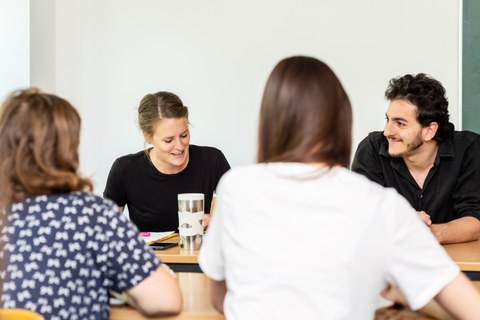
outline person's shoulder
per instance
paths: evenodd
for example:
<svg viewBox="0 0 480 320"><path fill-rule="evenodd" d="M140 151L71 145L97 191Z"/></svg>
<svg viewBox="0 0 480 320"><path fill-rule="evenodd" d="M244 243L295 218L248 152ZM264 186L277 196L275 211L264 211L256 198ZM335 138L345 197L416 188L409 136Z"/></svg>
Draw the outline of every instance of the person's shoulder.
<svg viewBox="0 0 480 320"><path fill-rule="evenodd" d="M138 152L121 156L116 159L116 162L122 163L122 164L134 162L139 160L140 159L144 159L146 155L144 150Z"/></svg>
<svg viewBox="0 0 480 320"><path fill-rule="evenodd" d="M65 196L65 203L81 208L83 214L95 215L99 213L110 212L114 212L118 209L115 203L111 200L100 196L92 192L86 191L75 191L77 192L72 192Z"/></svg>
<svg viewBox="0 0 480 320"><path fill-rule="evenodd" d="M447 146L452 145L455 155L462 155L466 153L470 153L474 155L480 155L480 136L476 133L469 131L454 131L452 135L450 135L449 140L445 141Z"/></svg>
<svg viewBox="0 0 480 320"><path fill-rule="evenodd" d="M189 147L191 153L206 154L222 154L221 150L220 150L217 148L209 146L204 146L192 145L192 143Z"/></svg>
<svg viewBox="0 0 480 320"><path fill-rule="evenodd" d="M137 170L141 170L148 161L146 157L146 152L143 150L136 153L128 154L117 158L112 165L112 171L118 173L119 171L125 173L137 174Z"/></svg>
<svg viewBox="0 0 480 320"><path fill-rule="evenodd" d="M350 190L349 194L360 201L373 202L371 203L396 202L405 202L403 197L393 188L387 188L377 183L370 180L364 175L354 172L345 168L336 168L337 173L335 176L335 181L345 186L345 188Z"/></svg>
<svg viewBox="0 0 480 320"><path fill-rule="evenodd" d="M352 171L342 167L335 167L330 170L335 170L335 179L339 181L339 183L343 183L347 186L368 192L372 191L376 193L381 192L386 189L383 186L370 180L363 175Z"/></svg>
<svg viewBox="0 0 480 320"><path fill-rule="evenodd" d="M219 161L224 161L222 160L226 158L225 157L221 150L218 149L214 147L208 146L189 145L189 151L192 158L195 159L212 161L212 160L216 159Z"/></svg>
<svg viewBox="0 0 480 320"><path fill-rule="evenodd" d="M255 163L253 164L249 164L236 167L232 168L228 173L230 175L235 175L242 176L246 174L257 174L262 172L266 172L267 169L267 165L263 163Z"/></svg>
<svg viewBox="0 0 480 320"><path fill-rule="evenodd" d="M374 132L370 132L365 139L366 140L373 142L371 143L379 144L386 140L385 136L383 135L383 131L372 131Z"/></svg>
<svg viewBox="0 0 480 320"><path fill-rule="evenodd" d="M453 135L453 139L454 143L461 143L470 144L474 142L479 142L480 140L480 135L474 132L465 130L463 131L455 131Z"/></svg>
<svg viewBox="0 0 480 320"><path fill-rule="evenodd" d="M222 177L221 181L225 184L236 183L242 183L242 181L247 181L247 183L252 183L252 176L260 180L262 176L266 171L266 164L248 164L250 165L245 165L232 168L225 173Z"/></svg>
<svg viewBox="0 0 480 320"><path fill-rule="evenodd" d="M52 215L60 216L71 215L77 216L83 221L84 217L88 216L87 221L93 223L101 217L106 218L106 221L119 214L118 207L110 200L104 198L89 191L75 191L66 193L46 195L40 195L27 199L26 204L28 207L33 206L43 206L46 212L50 212L45 216Z"/></svg>
<svg viewBox="0 0 480 320"><path fill-rule="evenodd" d="M354 167L359 159L364 159L364 157L370 157L371 154L378 154L381 150L385 148L384 144L386 143L386 139L382 131L373 131L368 134L358 145L355 154L353 162Z"/></svg>
<svg viewBox="0 0 480 320"><path fill-rule="evenodd" d="M383 131L372 131L374 132L370 132L359 144L358 147L360 148L364 148L368 146L375 148L379 148L382 143L387 140L383 134Z"/></svg>
<svg viewBox="0 0 480 320"><path fill-rule="evenodd" d="M393 219L395 220L399 218L399 214L397 213L402 213L400 216L415 211L404 197L398 193L396 189L389 187L384 187L377 183L370 180L365 176L351 171L343 173L349 177L344 184L348 190L343 191L350 196L348 196L348 203L353 207L362 212L362 217L365 218L368 216L374 219L380 218L389 220Z"/></svg>

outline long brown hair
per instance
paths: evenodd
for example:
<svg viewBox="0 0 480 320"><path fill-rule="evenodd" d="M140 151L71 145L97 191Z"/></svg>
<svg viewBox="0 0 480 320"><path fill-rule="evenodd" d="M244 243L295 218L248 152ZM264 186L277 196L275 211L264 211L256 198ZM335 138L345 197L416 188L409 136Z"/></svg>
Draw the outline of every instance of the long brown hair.
<svg viewBox="0 0 480 320"><path fill-rule="evenodd" d="M339 165L345 167L349 166L351 147L352 112L348 97L339 80L331 69L324 63L314 58L301 56L295 56L280 61L271 72L264 91L260 112L257 162L300 162L304 163L321 162L329 166Z"/></svg>
<svg viewBox="0 0 480 320"><path fill-rule="evenodd" d="M38 89L32 88L12 93L3 104L0 112L0 210L5 209L11 203L24 200L28 197L35 195L63 193L87 189L92 190L92 184L89 179L80 177L77 172L79 165L78 150L81 120L79 114L69 102L52 94L41 93Z"/></svg>

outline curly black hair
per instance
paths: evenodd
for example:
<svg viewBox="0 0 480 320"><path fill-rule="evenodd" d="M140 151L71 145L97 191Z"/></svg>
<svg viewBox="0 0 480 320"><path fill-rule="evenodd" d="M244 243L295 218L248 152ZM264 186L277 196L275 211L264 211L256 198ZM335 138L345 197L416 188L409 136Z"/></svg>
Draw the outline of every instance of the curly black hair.
<svg viewBox="0 0 480 320"><path fill-rule="evenodd" d="M440 82L430 76L423 73L415 75L409 74L391 79L385 93L385 98L389 100L402 99L406 100L417 107L417 120L422 126L426 126L433 122L438 123L438 129L434 139L438 142L445 141L449 134L450 129L448 107L448 99L446 96L446 90Z"/></svg>

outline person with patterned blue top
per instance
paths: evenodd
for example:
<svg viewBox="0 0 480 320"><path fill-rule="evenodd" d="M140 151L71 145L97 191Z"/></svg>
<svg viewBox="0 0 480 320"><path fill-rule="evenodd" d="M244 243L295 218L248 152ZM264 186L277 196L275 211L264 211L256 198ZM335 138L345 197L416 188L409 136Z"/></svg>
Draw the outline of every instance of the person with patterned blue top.
<svg viewBox="0 0 480 320"><path fill-rule="evenodd" d="M24 308L40 313L47 319L109 319L109 291L124 292L138 307L141 312L148 315L176 314L180 312L182 303L181 293L175 275L158 260L139 235L138 229L119 212L116 204L92 193L92 182L78 174L79 160L78 151L81 119L78 113L68 101L54 95L42 93L37 89L29 89L13 93L3 104L0 115L0 247L0 306L4 308Z"/></svg>

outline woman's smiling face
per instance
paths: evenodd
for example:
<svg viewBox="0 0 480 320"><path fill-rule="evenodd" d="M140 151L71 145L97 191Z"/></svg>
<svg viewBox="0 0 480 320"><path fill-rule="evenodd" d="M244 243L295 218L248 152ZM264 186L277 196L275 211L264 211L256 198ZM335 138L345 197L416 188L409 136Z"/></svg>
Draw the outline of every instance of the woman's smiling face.
<svg viewBox="0 0 480 320"><path fill-rule="evenodd" d="M189 152L190 134L188 124L188 120L185 118L167 118L159 121L154 130L154 134L150 137L145 136L147 143L153 145L153 149L150 152L150 156L155 167L161 172L167 174L172 174L180 172L187 166L189 158Z"/></svg>

